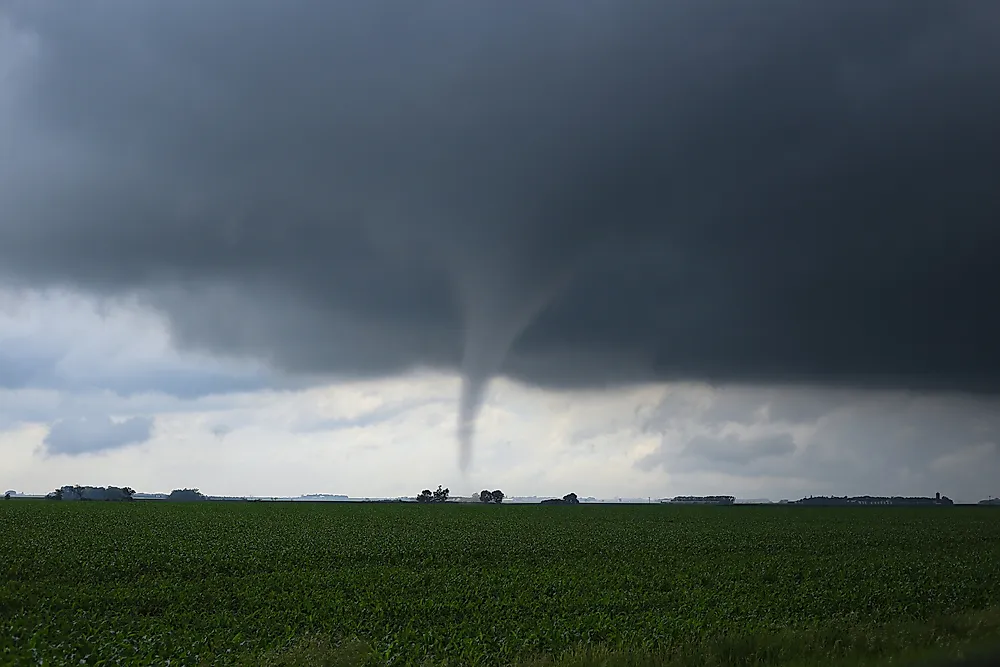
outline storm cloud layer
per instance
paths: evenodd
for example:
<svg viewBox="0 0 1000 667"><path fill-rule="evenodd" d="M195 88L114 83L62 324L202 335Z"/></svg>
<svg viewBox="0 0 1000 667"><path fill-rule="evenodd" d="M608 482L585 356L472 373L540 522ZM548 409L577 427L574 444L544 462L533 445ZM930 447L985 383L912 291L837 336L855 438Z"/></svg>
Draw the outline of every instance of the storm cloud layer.
<svg viewBox="0 0 1000 667"><path fill-rule="evenodd" d="M536 385L577 387L665 379L995 392L1000 389L1000 314L990 300L999 291L1000 175L1000 54L995 47L1000 5L990 0L843 0L837 3L555 0L539 3L368 0L364 2L115 0L83 4L41 0L0 3L0 279L10 284L136 294L166 314L182 346L260 358L287 372L377 377L419 366L459 369L467 379L461 415L466 440L487 380L498 372Z"/></svg>

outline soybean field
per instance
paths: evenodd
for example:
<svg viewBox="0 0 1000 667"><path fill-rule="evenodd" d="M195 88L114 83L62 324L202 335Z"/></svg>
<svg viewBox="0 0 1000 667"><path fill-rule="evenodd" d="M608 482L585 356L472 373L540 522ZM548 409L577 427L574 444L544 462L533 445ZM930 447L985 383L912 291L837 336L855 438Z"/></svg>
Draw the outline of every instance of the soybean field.
<svg viewBox="0 0 1000 667"><path fill-rule="evenodd" d="M76 502L18 500L0 503L0 659L2 665L508 665L875 664L924 651L953 655L1000 638L1000 513L990 508L813 508L766 506L700 507L586 505L570 506L444 504Z"/></svg>

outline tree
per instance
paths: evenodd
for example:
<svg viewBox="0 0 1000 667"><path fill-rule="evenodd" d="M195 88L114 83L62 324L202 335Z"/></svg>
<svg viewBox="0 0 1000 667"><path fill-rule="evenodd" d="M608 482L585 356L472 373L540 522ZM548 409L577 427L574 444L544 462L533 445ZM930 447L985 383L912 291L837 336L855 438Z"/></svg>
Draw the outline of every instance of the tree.
<svg viewBox="0 0 1000 667"><path fill-rule="evenodd" d="M443 488L440 484L433 494L433 502L443 503L447 501L448 496L450 492L448 488Z"/></svg>
<svg viewBox="0 0 1000 667"><path fill-rule="evenodd" d="M167 500L172 501L203 501L208 499L205 495L201 493L199 489L195 488L191 489L175 489L168 495Z"/></svg>
<svg viewBox="0 0 1000 667"><path fill-rule="evenodd" d="M493 497L490 491L486 490L482 490L479 497L481 503L492 503Z"/></svg>
<svg viewBox="0 0 1000 667"><path fill-rule="evenodd" d="M11 498L11 494L8 492L4 494L4 500L10 500Z"/></svg>
<svg viewBox="0 0 1000 667"><path fill-rule="evenodd" d="M122 488L122 491L128 500L133 500L133 497L136 492L130 487L127 486Z"/></svg>
<svg viewBox="0 0 1000 667"><path fill-rule="evenodd" d="M494 490L491 494L493 502L498 504L502 503L503 499L505 498L505 494L500 490Z"/></svg>
<svg viewBox="0 0 1000 667"><path fill-rule="evenodd" d="M424 489L416 498L417 503L442 503L446 502L450 492L450 490L439 485L436 490L432 492L428 489Z"/></svg>
<svg viewBox="0 0 1000 667"><path fill-rule="evenodd" d="M563 497L563 501L567 504L579 504L579 500L577 494L571 492Z"/></svg>

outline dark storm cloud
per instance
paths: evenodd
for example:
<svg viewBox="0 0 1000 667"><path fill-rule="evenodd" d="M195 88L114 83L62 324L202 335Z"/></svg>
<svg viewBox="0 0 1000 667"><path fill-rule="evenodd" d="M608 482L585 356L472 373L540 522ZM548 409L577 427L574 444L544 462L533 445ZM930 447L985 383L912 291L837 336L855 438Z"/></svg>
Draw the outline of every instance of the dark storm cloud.
<svg viewBox="0 0 1000 667"><path fill-rule="evenodd" d="M1000 54L994 46L1000 6L991 0L680 2L551 1L542 3L448 2L109 1L89 4L26 0L7 4L0 31L9 72L0 87L0 272L8 281L34 285L60 284L107 292L138 290L169 315L179 341L187 345L261 357L289 371L367 375L391 373L419 365L459 368L470 378L462 419L474 415L482 380L499 370L535 384L579 386L664 378L997 391L1000 387L1000 313L989 301L1000 289L1000 198L996 194L1000 160Z"/></svg>

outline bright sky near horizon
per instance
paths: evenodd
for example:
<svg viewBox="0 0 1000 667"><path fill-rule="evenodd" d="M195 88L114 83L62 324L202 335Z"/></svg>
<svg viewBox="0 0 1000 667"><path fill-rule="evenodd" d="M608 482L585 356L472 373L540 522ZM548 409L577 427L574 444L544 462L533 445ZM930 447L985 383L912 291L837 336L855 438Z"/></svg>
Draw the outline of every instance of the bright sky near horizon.
<svg viewBox="0 0 1000 667"><path fill-rule="evenodd" d="M174 488L197 487L210 494L259 496L339 493L362 497L410 495L441 483L461 495L499 487L510 495L561 495L569 492L605 498L714 494L793 499L812 494L879 494L932 495L937 490L957 500L974 502L997 492L996 434L1000 431L1000 409L897 393L862 393L816 389L751 387L716 388L694 383L651 383L629 388L557 392L503 380L494 383L479 421L478 452L466 477L457 469L455 435L457 376L427 370L401 377L301 386L270 376L259 363L221 360L173 349L162 318L129 301L103 305L78 295L0 292L0 369L7 373L17 363L27 379L24 388L0 388L0 487L41 494L65 484L128 485L142 492L168 492Z"/></svg>

